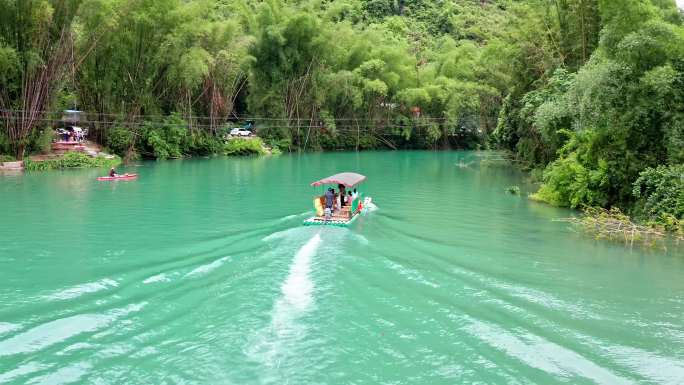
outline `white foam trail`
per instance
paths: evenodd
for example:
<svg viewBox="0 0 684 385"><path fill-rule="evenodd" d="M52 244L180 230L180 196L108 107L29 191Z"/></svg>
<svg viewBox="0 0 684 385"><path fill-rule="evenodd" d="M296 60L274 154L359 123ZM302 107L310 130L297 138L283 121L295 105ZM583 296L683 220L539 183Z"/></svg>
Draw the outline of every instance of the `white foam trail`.
<svg viewBox="0 0 684 385"><path fill-rule="evenodd" d="M170 281L170 278L164 273L162 273L149 277L142 282L145 284L147 284L159 282L166 282Z"/></svg>
<svg viewBox="0 0 684 385"><path fill-rule="evenodd" d="M79 342L68 346L59 352L55 353L55 355L64 355L74 351L93 348L93 345L89 343L83 342Z"/></svg>
<svg viewBox="0 0 684 385"><path fill-rule="evenodd" d="M90 363L82 362L61 368L53 372L34 379L28 383L29 385L34 384L38 384L62 385L77 382L93 367Z"/></svg>
<svg viewBox="0 0 684 385"><path fill-rule="evenodd" d="M0 335L13 331L15 331L21 329L21 325L5 322L0 322Z"/></svg>
<svg viewBox="0 0 684 385"><path fill-rule="evenodd" d="M364 211L370 212L374 212L374 211L378 210L378 207L372 202L367 203L369 204L364 204Z"/></svg>
<svg viewBox="0 0 684 385"><path fill-rule="evenodd" d="M104 314L80 314L56 320L40 325L7 339L0 341L0 357L14 354L35 352L83 333L93 332L108 326L116 320L132 312L136 312L146 305L145 302L140 304L133 304L121 309L116 309Z"/></svg>
<svg viewBox="0 0 684 385"><path fill-rule="evenodd" d="M289 274L286 280L281 287L282 295L281 299L298 311L305 310L312 302L312 297L313 283L310 279L309 275L310 271L311 259L315 253L321 241L320 234L317 234L309 240L297 253L290 268Z"/></svg>
<svg viewBox="0 0 684 385"><path fill-rule="evenodd" d="M281 295L275 302L272 312L270 325L258 332L254 342L248 349L247 354L256 360L269 367L277 367L283 349L283 345L303 337L304 331L296 324L296 319L305 313L313 303L313 294L314 284L310 277L311 262L321 243L321 234L316 234L303 245L297 252L290 266L289 274L281 286Z"/></svg>
<svg viewBox="0 0 684 385"><path fill-rule="evenodd" d="M0 384L8 383L13 380L25 375L33 373L38 371L47 369L53 365L49 365L37 362L32 361L25 364L23 364L11 370L4 373L0 374Z"/></svg>
<svg viewBox="0 0 684 385"><path fill-rule="evenodd" d="M64 300L76 298L85 294L93 293L113 287L117 287L118 283L111 279L106 278L98 281L82 284L70 288L59 290L42 297L48 300Z"/></svg>
<svg viewBox="0 0 684 385"><path fill-rule="evenodd" d="M607 351L607 356L613 357L615 361L632 369L651 382L662 384L681 384L684 377L684 361L660 356L654 353L635 348L623 346L615 346L602 350Z"/></svg>
<svg viewBox="0 0 684 385"><path fill-rule="evenodd" d="M224 264L230 257L226 256L210 263L205 265L200 266L194 269L185 275L186 278L206 274L218 268Z"/></svg>

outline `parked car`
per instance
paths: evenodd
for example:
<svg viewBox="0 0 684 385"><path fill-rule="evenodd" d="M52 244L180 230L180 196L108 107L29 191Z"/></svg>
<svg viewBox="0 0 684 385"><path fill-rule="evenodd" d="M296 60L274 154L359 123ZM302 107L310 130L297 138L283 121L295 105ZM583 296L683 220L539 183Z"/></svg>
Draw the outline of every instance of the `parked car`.
<svg viewBox="0 0 684 385"><path fill-rule="evenodd" d="M234 136L241 137L248 137L252 135L252 133L250 130L243 128L234 128L230 131L230 135L236 137Z"/></svg>

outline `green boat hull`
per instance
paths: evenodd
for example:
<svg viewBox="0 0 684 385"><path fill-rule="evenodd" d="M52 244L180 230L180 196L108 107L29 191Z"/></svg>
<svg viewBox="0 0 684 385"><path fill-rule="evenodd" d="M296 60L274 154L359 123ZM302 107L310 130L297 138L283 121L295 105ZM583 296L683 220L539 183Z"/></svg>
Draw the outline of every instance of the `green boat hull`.
<svg viewBox="0 0 684 385"><path fill-rule="evenodd" d="M341 220L322 220L317 217L312 217L304 220L303 225L308 226L327 226L346 227L350 226L356 219L360 214L356 214L350 219L345 221Z"/></svg>

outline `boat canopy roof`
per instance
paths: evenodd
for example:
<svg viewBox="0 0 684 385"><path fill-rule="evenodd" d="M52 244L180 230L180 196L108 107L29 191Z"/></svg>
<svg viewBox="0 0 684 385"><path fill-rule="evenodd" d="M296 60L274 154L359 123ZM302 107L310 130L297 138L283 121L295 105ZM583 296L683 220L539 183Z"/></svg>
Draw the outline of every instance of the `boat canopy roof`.
<svg viewBox="0 0 684 385"><path fill-rule="evenodd" d="M341 184L347 187L352 187L366 180L366 176L357 173L347 172L343 172L321 179L310 184L313 186L318 186L326 184Z"/></svg>

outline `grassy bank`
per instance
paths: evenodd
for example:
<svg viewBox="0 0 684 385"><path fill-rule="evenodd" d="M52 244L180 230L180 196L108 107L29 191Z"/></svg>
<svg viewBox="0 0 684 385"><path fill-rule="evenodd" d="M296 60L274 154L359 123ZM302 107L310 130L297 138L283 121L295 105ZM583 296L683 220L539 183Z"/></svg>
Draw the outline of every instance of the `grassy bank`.
<svg viewBox="0 0 684 385"><path fill-rule="evenodd" d="M277 149L269 149L260 138L236 138L225 141L220 141L212 138L211 143L205 141L203 146L194 148L195 152L187 147L181 147L179 143L171 144L158 137L156 141L151 141L155 146L150 145L152 154L158 156L149 156L145 158L160 159L173 159L204 155L247 156L254 155L258 156L281 152ZM38 161L27 157L24 161L24 170L29 171L42 171L75 168L107 168L116 166L122 163L122 159L119 155L112 158L101 156L93 157L83 153L75 152L69 152L62 156ZM9 155L0 154L0 162L13 161L16 159ZM132 158L137 158L141 156L136 152ZM200 143L193 142L196 146Z"/></svg>
<svg viewBox="0 0 684 385"><path fill-rule="evenodd" d="M24 162L24 169L27 171L42 171L59 169L78 168L106 168L113 167L121 163L121 159L117 156L111 158L107 158L102 156L92 157L82 153L70 152L59 158L49 159L38 161L27 159Z"/></svg>

